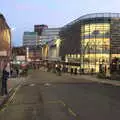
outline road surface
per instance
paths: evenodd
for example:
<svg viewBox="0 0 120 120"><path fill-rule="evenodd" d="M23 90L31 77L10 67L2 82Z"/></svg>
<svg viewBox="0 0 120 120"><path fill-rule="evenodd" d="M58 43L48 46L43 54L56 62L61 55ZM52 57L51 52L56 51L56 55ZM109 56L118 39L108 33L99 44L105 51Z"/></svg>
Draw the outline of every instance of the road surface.
<svg viewBox="0 0 120 120"><path fill-rule="evenodd" d="M6 107L1 110L0 115L0 120L119 120L120 118L120 97L119 90L120 92L120 87L92 82L86 80L86 81L82 79L77 80L73 79L69 76L58 76L53 73L44 72L40 71L34 71L21 87L17 90L15 95L12 100L8 103L7 103Z"/></svg>

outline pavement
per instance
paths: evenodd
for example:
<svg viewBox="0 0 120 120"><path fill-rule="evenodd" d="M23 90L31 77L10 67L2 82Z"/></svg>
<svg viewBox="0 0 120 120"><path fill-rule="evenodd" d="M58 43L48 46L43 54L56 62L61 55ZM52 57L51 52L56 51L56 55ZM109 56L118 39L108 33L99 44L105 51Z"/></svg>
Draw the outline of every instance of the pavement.
<svg viewBox="0 0 120 120"><path fill-rule="evenodd" d="M96 75L72 75L72 76L69 74L64 74L67 76L71 76L71 78L75 79L79 79L77 80L81 79L88 80L94 82L102 83L105 84L109 84L117 86L120 86L120 81L113 80L107 79L101 79L96 77Z"/></svg>
<svg viewBox="0 0 120 120"><path fill-rule="evenodd" d="M20 85L20 83L24 82L25 78L23 77L19 77L15 78L9 78L7 83L8 91L8 95L4 96L1 96L0 94L0 107L4 106L3 105L7 100L10 96L10 94L14 89L15 88L19 85Z"/></svg>
<svg viewBox="0 0 120 120"><path fill-rule="evenodd" d="M69 82L71 83L71 82L75 83L73 82L77 83L81 82L81 78L83 81L84 82L95 82L99 83L108 84L116 86L120 86L120 81L113 80L107 79L101 79L96 77L96 75L82 75L76 74L78 75L72 75L69 73L62 73L62 77L65 77L72 78L72 82L70 78ZM47 70L46 69L42 67L41 69L40 67L40 70L46 72Z"/></svg>

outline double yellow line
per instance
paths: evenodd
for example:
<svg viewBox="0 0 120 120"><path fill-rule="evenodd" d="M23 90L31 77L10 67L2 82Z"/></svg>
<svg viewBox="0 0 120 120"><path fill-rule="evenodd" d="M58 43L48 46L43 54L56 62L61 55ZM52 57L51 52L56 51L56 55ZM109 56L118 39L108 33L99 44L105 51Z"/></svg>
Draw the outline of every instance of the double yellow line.
<svg viewBox="0 0 120 120"><path fill-rule="evenodd" d="M5 110L12 101L13 101L16 94L16 93L20 87L22 85L18 85L14 90L13 94L12 94L5 104L4 104L2 109L0 111L3 111L1 112L5 111Z"/></svg>

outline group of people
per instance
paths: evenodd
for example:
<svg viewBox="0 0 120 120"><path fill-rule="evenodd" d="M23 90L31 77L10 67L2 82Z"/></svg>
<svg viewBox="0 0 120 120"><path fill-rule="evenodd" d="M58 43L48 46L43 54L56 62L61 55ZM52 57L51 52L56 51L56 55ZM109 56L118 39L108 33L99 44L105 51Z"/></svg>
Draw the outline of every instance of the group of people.
<svg viewBox="0 0 120 120"><path fill-rule="evenodd" d="M57 66L56 64L56 69L57 73L60 73L61 75L61 72L66 73L70 73L72 75L77 75L79 73L80 74L84 74L84 69L79 69L79 71L77 67L73 68L72 66L69 68L65 66L60 67L62 66L59 64Z"/></svg>
<svg viewBox="0 0 120 120"><path fill-rule="evenodd" d="M61 75L61 65L59 64L58 66L56 63L56 72L60 77Z"/></svg>
<svg viewBox="0 0 120 120"><path fill-rule="evenodd" d="M19 70L16 66L16 68L11 68L10 73L11 77L18 77L19 75Z"/></svg>
<svg viewBox="0 0 120 120"><path fill-rule="evenodd" d="M78 70L76 66L76 68L70 67L72 68L69 68L64 65L62 65L58 63L59 64L52 64L54 65L48 64L47 63L47 67L48 71L47 69L48 73L50 71L54 71L57 75L61 76L61 73L66 73L70 72L72 76L73 74L77 75L78 74Z"/></svg>

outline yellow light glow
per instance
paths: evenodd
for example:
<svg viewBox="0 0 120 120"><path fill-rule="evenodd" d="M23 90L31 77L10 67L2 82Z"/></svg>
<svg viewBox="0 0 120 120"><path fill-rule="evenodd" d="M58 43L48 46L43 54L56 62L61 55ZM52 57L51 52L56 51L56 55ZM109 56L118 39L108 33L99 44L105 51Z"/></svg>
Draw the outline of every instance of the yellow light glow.
<svg viewBox="0 0 120 120"><path fill-rule="evenodd" d="M112 58L116 57L120 57L120 54L112 54L111 56Z"/></svg>
<svg viewBox="0 0 120 120"><path fill-rule="evenodd" d="M110 44L110 39L108 35L109 35L110 29L110 24L108 23L97 23L95 24L87 24L82 26L82 30L80 31L82 31L81 35L82 33L82 38L81 42L82 46L82 53L83 53L81 57L83 62L83 63L82 67L86 69L88 71L90 71L91 68L94 68L97 73L99 70L99 66L100 62L104 62L105 65L109 64L109 60L110 56L109 54Z"/></svg>
<svg viewBox="0 0 120 120"><path fill-rule="evenodd" d="M98 30L99 30L99 33L102 33L100 34L105 33L109 31L110 31L110 24L106 23L97 23L95 24L87 24L83 26L82 27L82 33L84 33L84 35L89 35L93 33L93 31Z"/></svg>
<svg viewBox="0 0 120 120"><path fill-rule="evenodd" d="M79 55L78 53L77 58L80 58L80 54Z"/></svg>
<svg viewBox="0 0 120 120"><path fill-rule="evenodd" d="M61 42L60 38L59 40L58 38L55 42L56 46L59 47Z"/></svg>
<svg viewBox="0 0 120 120"><path fill-rule="evenodd" d="M89 45L93 45L94 44L99 45L97 44L101 45L105 44L103 45L110 45L110 39L108 38L97 38L95 39L85 39L82 41L83 45L87 45L89 42Z"/></svg>

